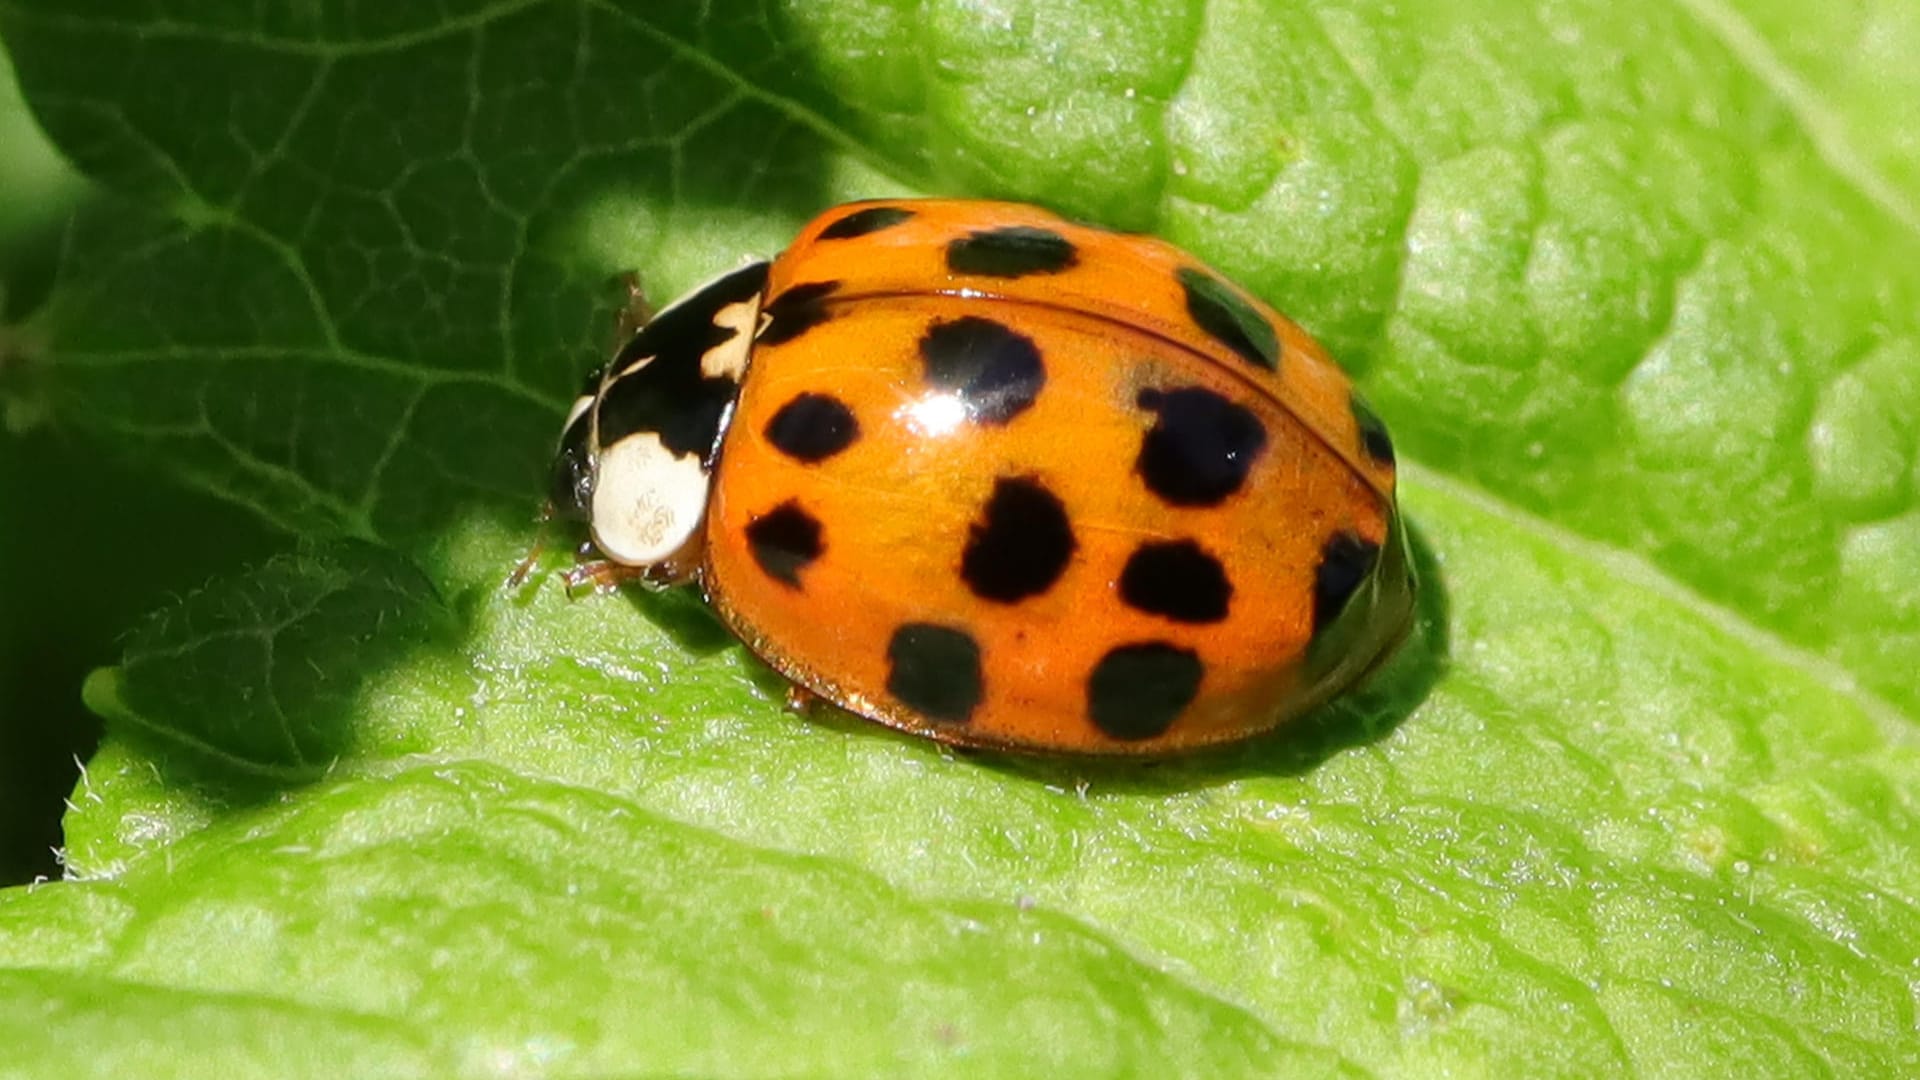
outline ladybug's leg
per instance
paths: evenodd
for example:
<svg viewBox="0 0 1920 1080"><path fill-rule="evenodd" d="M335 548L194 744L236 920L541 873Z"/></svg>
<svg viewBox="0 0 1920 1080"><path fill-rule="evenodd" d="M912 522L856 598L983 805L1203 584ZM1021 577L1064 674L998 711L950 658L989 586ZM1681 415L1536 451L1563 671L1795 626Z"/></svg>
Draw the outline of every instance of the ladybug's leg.
<svg viewBox="0 0 1920 1080"><path fill-rule="evenodd" d="M667 563L638 567L606 560L594 560L581 563L561 574L569 597L576 597L584 593L600 593L616 590L634 582L652 589L664 589L684 584L692 579L692 570L683 571Z"/></svg>
<svg viewBox="0 0 1920 1080"><path fill-rule="evenodd" d="M544 551L554 511L553 502L550 500L544 503L536 522L536 533L532 544L526 554L510 574L505 583L508 589L516 589L525 583Z"/></svg>
<svg viewBox="0 0 1920 1080"><path fill-rule="evenodd" d="M615 352L652 320L654 310L647 298L638 272L629 272L620 277L628 295L617 318L616 327L617 340Z"/></svg>
<svg viewBox="0 0 1920 1080"><path fill-rule="evenodd" d="M643 572L643 580L651 587L664 589L686 584L694 579L700 563L702 552L700 538L697 533L694 538L666 558L645 568Z"/></svg>
<svg viewBox="0 0 1920 1080"><path fill-rule="evenodd" d="M786 689L785 707L788 712L809 716L823 699L815 692L797 683L790 683Z"/></svg>
<svg viewBox="0 0 1920 1080"><path fill-rule="evenodd" d="M562 575L569 596L577 596L584 592L606 592L634 582L655 590L675 587L692 581L698 571L702 548L698 542L690 542L661 561L644 566L635 566L595 557L595 550L590 543L584 544L578 554L581 561Z"/></svg>
<svg viewBox="0 0 1920 1080"><path fill-rule="evenodd" d="M561 573L567 594L573 598L585 593L601 593L615 590L631 582L647 582L652 568L632 566L602 559L582 562Z"/></svg>

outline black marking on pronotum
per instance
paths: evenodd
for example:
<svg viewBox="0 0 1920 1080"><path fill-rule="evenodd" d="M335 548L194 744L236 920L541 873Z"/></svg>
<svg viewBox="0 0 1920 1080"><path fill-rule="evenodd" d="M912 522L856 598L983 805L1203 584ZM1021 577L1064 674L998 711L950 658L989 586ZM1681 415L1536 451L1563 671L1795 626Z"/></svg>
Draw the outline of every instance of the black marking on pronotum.
<svg viewBox="0 0 1920 1080"><path fill-rule="evenodd" d="M1077 261L1077 251L1072 243L1055 231L1031 226L1011 226L977 231L951 241L946 248L947 267L955 273L1008 279L1038 274L1053 274L1072 267Z"/></svg>
<svg viewBox="0 0 1920 1080"><path fill-rule="evenodd" d="M744 530L754 559L764 572L786 586L797 589L801 587L800 572L820 557L824 550L821 523L795 501L790 499L764 514L753 516Z"/></svg>
<svg viewBox="0 0 1920 1080"><path fill-rule="evenodd" d="M1189 314L1205 332L1252 364L1267 370L1276 370L1279 362L1279 346L1274 327L1235 291L1219 279L1196 268L1182 267L1176 275L1185 295Z"/></svg>
<svg viewBox="0 0 1920 1080"><path fill-rule="evenodd" d="M1106 653L1090 675L1087 686L1089 716L1096 728L1113 739L1128 741L1151 739L1166 732L1195 698L1205 669L1197 653L1166 642L1155 641L1118 646Z"/></svg>
<svg viewBox="0 0 1920 1080"><path fill-rule="evenodd" d="M612 446L633 433L654 433L671 453L707 458L717 444L723 419L739 388L731 378L706 376L701 369L701 359L709 350L732 340L739 331L714 322L720 310L750 299L764 286L769 267L762 262L727 275L661 312L630 339L615 359L613 371L624 372L636 362L648 357L654 358L637 371L617 375L606 387L598 405L598 441L601 446Z"/></svg>
<svg viewBox="0 0 1920 1080"><path fill-rule="evenodd" d="M868 207L850 213L829 224L818 235L818 239L829 240L848 239L867 235L902 223L915 216L913 211L901 207L881 205Z"/></svg>
<svg viewBox="0 0 1920 1080"><path fill-rule="evenodd" d="M773 446L788 456L808 464L820 462L846 449L859 436L859 425L850 407L830 394L807 392L798 395L781 407L765 426L764 435Z"/></svg>
<svg viewBox="0 0 1920 1080"><path fill-rule="evenodd" d="M999 478L979 520L971 525L961 564L961 576L975 596L996 602L1012 603L1047 592L1062 576L1077 544L1063 503L1035 478Z"/></svg>
<svg viewBox="0 0 1920 1080"><path fill-rule="evenodd" d="M1120 596L1129 607L1178 622L1201 624L1217 622L1226 619L1233 589L1219 561L1191 539L1172 541L1151 541L1141 544L1128 559L1119 581Z"/></svg>
<svg viewBox="0 0 1920 1080"><path fill-rule="evenodd" d="M1356 392L1351 395L1351 408L1355 418L1363 449L1376 463L1391 466L1395 463L1395 452L1389 435L1383 422L1371 408Z"/></svg>
<svg viewBox="0 0 1920 1080"><path fill-rule="evenodd" d="M888 646L889 673L886 690L897 700L934 721L944 723L965 723L983 699L981 655L977 642L966 631L932 623L914 622L901 625L894 631Z"/></svg>
<svg viewBox="0 0 1920 1080"><path fill-rule="evenodd" d="M937 389L956 394L972 420L993 425L1004 425L1033 404L1045 382L1046 374L1041 355L1033 340L998 322L977 316L964 316L953 320L933 322L918 343L927 380Z"/></svg>
<svg viewBox="0 0 1920 1080"><path fill-rule="evenodd" d="M1331 536L1322 547L1321 560L1315 575L1313 629L1316 634L1336 620L1376 564L1380 552L1379 545L1351 530L1342 530Z"/></svg>
<svg viewBox="0 0 1920 1080"><path fill-rule="evenodd" d="M1250 411L1207 388L1192 386L1169 389L1142 389L1135 399L1140 408L1156 413L1157 420L1144 437L1135 468L1150 490L1167 502L1179 506L1214 506L1240 489L1267 442L1267 432L1257 417Z"/></svg>
<svg viewBox="0 0 1920 1080"><path fill-rule="evenodd" d="M823 281L792 286L769 302L764 311L766 322L756 338L757 343L765 345L779 345L790 341L832 317L826 300L841 287L839 281Z"/></svg>

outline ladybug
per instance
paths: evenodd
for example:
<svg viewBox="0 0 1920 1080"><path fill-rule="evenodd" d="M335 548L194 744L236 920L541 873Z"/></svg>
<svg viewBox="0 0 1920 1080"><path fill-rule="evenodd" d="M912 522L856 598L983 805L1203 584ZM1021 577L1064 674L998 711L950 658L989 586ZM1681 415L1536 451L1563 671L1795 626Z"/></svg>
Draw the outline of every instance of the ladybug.
<svg viewBox="0 0 1920 1080"><path fill-rule="evenodd" d="M1301 714L1362 679L1389 655L1411 627L1415 587L1395 498L1395 455L1386 429L1320 347L1295 325L1188 254L1155 239L1076 224L1029 205L961 200L882 200L841 205L810 222L782 255L728 272L655 314L586 385L569 414L554 466L550 513L586 524L600 561L583 565L569 581L694 583L731 632L802 690L866 718L947 743L1025 752L1155 756L1252 737Z"/></svg>

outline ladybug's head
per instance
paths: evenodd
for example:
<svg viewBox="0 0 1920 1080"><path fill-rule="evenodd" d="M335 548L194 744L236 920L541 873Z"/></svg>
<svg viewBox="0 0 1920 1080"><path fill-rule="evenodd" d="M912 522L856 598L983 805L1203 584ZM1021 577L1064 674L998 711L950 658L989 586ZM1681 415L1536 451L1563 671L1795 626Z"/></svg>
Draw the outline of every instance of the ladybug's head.
<svg viewBox="0 0 1920 1080"><path fill-rule="evenodd" d="M592 447L593 408L597 394L590 393L581 395L571 410L552 465L548 496L551 515L559 520L585 522L590 520L596 468Z"/></svg>
<svg viewBox="0 0 1920 1080"><path fill-rule="evenodd" d="M652 365L638 365L575 403L555 454L549 484L550 516L587 525L595 548L608 559L618 564L646 567L665 562L693 542L703 520L710 479L705 457L668 445L661 431L633 427L620 418L633 410L626 390L646 385L638 370Z"/></svg>

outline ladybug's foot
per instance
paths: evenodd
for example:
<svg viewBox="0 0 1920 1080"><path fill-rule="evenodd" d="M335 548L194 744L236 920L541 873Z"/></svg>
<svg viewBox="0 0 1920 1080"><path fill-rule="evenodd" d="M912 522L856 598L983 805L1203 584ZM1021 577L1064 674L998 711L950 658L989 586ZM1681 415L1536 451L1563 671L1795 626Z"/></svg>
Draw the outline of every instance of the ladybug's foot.
<svg viewBox="0 0 1920 1080"><path fill-rule="evenodd" d="M786 689L785 707L788 712L800 715L811 715L823 699L817 693L797 683L790 683Z"/></svg>
<svg viewBox="0 0 1920 1080"><path fill-rule="evenodd" d="M697 577L703 553L697 538L652 567L649 581L654 587L662 589L677 587L690 583Z"/></svg>
<svg viewBox="0 0 1920 1080"><path fill-rule="evenodd" d="M562 575L569 597L577 597L583 593L597 594L615 590L635 583L656 592L685 584L694 578L698 558L689 559L677 554L667 559L645 566L634 566L600 558L585 558Z"/></svg>
<svg viewBox="0 0 1920 1080"><path fill-rule="evenodd" d="M562 577L567 595L571 598L577 598L584 594L599 594L616 590L631 582L639 581L645 583L653 571L653 567L636 567L605 560L596 560L581 563L562 573Z"/></svg>
<svg viewBox="0 0 1920 1080"><path fill-rule="evenodd" d="M516 590L525 584L538 562L541 552L540 546L537 542L533 549L529 551L510 573L504 583L507 590Z"/></svg>

